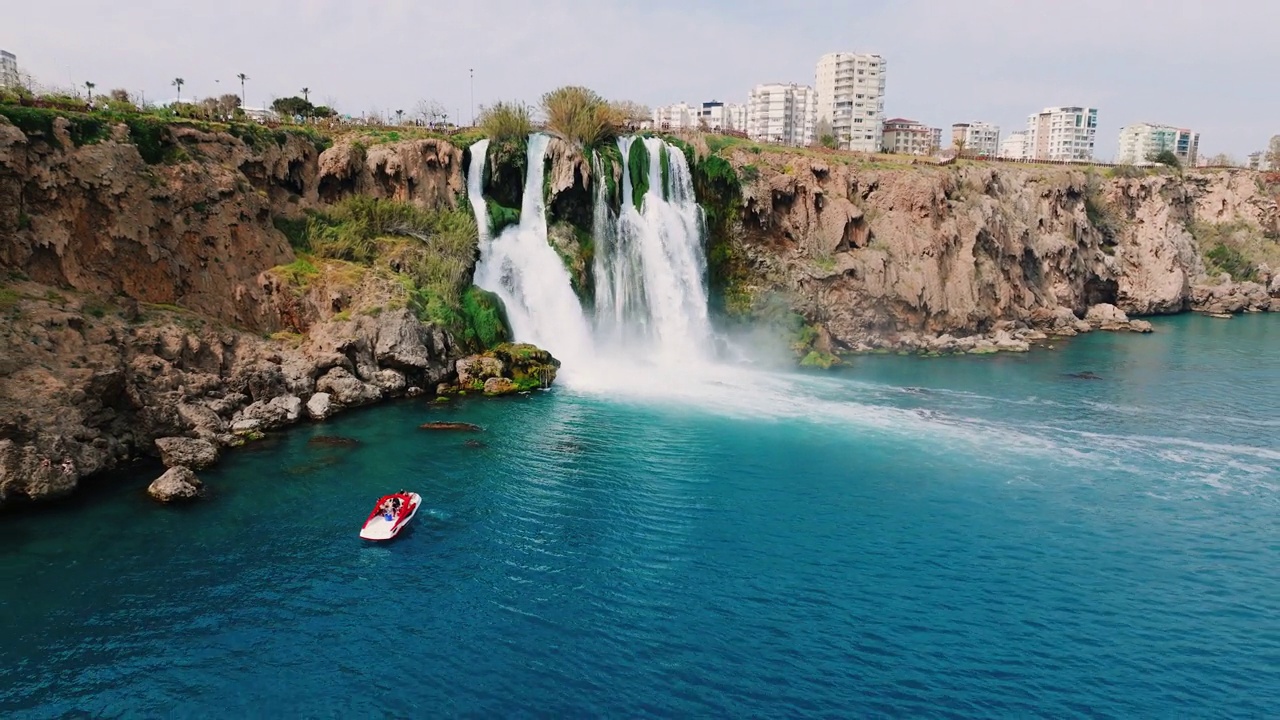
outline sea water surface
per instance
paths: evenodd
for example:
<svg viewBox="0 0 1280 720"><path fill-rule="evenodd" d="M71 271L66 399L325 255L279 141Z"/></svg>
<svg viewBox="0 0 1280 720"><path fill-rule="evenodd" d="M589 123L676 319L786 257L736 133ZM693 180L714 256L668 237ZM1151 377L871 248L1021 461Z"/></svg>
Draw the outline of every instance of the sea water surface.
<svg viewBox="0 0 1280 720"><path fill-rule="evenodd" d="M1265 717L1280 706L1280 319L1247 315L1227 322L1192 316L1158 320L1153 335L1092 334L1030 355L954 359L864 358L831 375L729 371L686 392L660 393L585 391L565 387L510 399L433 404L408 400L289 431L202 473L212 497L186 509L156 507L142 493L155 470L137 469L112 490L95 490L68 505L0 517L0 715L7 717L408 717L439 716L532 717ZM421 492L425 506L404 536L389 544L362 544L356 530L378 496L401 487ZM476 435L422 431L417 424L445 418L481 424ZM356 438L354 449L307 444L320 434Z"/></svg>

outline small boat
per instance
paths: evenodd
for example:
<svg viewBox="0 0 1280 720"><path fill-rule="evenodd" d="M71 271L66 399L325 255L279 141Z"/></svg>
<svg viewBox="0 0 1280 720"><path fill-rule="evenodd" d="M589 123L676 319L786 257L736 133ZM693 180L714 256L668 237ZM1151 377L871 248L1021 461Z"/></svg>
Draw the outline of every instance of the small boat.
<svg viewBox="0 0 1280 720"><path fill-rule="evenodd" d="M403 491L380 498L374 509L365 522L359 536L366 540L379 541L392 539L405 527L415 514L421 503L421 497L416 493Z"/></svg>

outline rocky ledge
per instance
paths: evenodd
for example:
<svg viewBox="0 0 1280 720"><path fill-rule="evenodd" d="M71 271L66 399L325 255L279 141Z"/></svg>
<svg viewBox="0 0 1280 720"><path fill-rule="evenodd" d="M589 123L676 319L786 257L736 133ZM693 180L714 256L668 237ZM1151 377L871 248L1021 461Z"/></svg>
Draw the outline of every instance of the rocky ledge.
<svg viewBox="0 0 1280 720"><path fill-rule="evenodd" d="M7 284L0 335L0 506L25 499L42 500L72 493L81 479L142 455L158 456L170 470L151 487L152 495L164 500L198 497L201 488L191 471L214 465L222 449L258 439L264 433L308 420L321 421L341 411L397 397L421 395L434 388L480 389L494 395L551 384L559 363L544 351L528 345L507 345L463 361L451 335L402 308L343 320L332 319L312 325L306 335L278 334L270 338L240 331L179 309L129 304L107 305L87 296L66 296L35 283Z"/></svg>
<svg viewBox="0 0 1280 720"><path fill-rule="evenodd" d="M456 361L456 382L439 384L437 394L443 396L480 392L490 396L504 395L549 387L554 381L561 363L547 352L529 344L504 343L482 354L468 356Z"/></svg>

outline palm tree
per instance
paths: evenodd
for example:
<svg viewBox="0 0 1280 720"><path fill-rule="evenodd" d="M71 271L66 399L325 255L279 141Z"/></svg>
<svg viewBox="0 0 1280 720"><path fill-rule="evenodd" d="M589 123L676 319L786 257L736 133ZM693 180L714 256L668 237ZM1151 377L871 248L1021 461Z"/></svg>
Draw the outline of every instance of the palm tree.
<svg viewBox="0 0 1280 720"><path fill-rule="evenodd" d="M86 96L88 100L92 101L92 92L95 86L96 87L95 83L90 82L86 80L85 85L87 93Z"/></svg>
<svg viewBox="0 0 1280 720"><path fill-rule="evenodd" d="M181 89L185 82L183 78L179 77L173 80L171 84L177 88L178 97L176 102L181 103Z"/></svg>
<svg viewBox="0 0 1280 720"><path fill-rule="evenodd" d="M244 73L240 73L236 76L240 81L242 86L241 101L242 108L245 104L245 82L250 78Z"/></svg>
<svg viewBox="0 0 1280 720"><path fill-rule="evenodd" d="M304 97L304 101L309 102L309 87L304 87L301 91Z"/></svg>
<svg viewBox="0 0 1280 720"><path fill-rule="evenodd" d="M402 117L404 112L401 108L395 111L397 118L397 124L402 124Z"/></svg>

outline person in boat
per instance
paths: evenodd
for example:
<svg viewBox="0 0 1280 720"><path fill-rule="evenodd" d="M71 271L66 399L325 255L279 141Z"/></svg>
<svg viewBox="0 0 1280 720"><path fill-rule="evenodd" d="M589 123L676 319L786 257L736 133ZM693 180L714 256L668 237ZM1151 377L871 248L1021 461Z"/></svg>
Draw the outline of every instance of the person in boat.
<svg viewBox="0 0 1280 720"><path fill-rule="evenodd" d="M396 509L391 498L383 501L379 508L379 512L385 516L388 520L393 519Z"/></svg>

